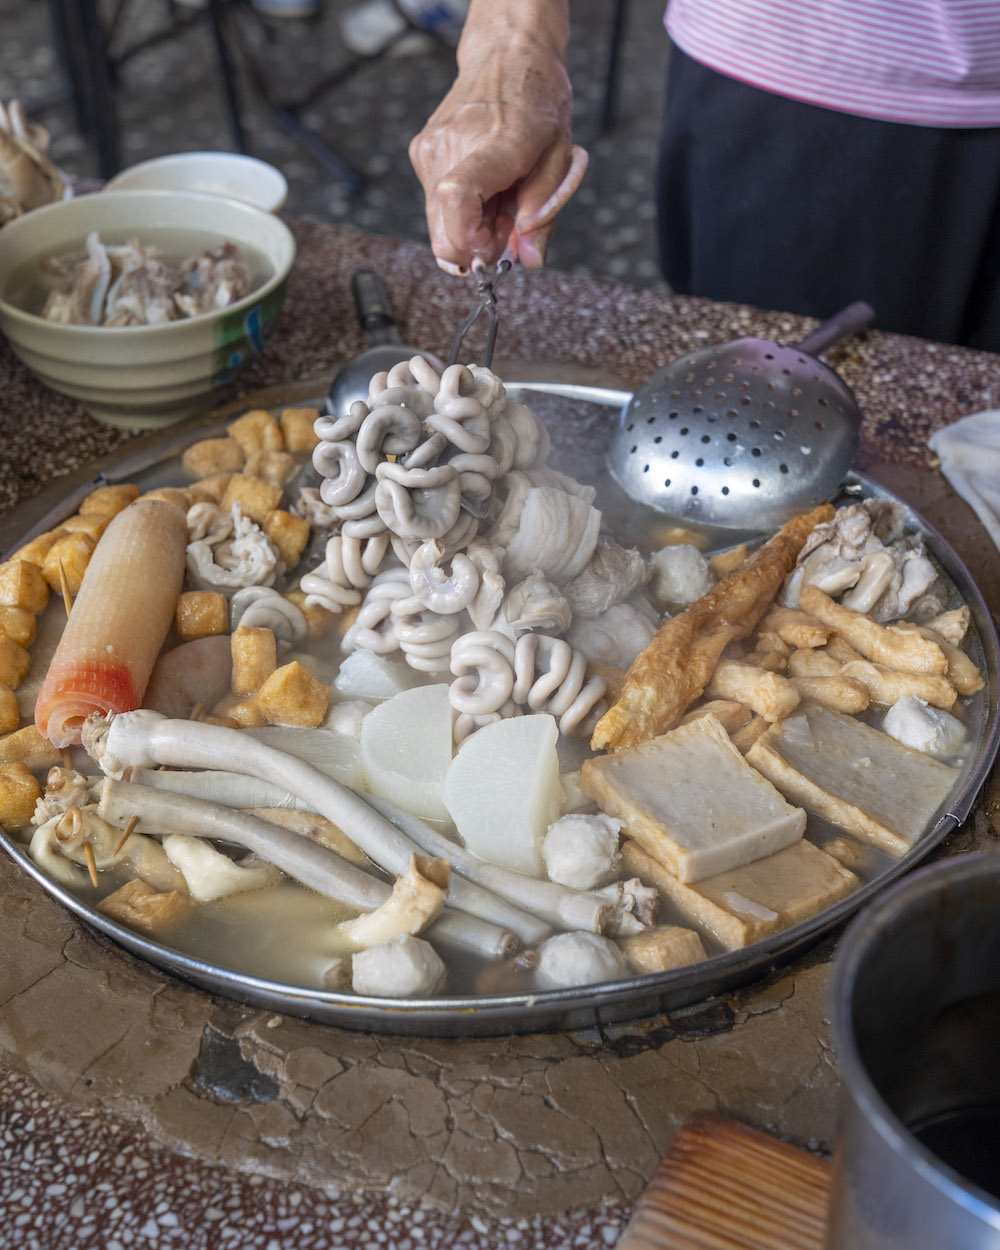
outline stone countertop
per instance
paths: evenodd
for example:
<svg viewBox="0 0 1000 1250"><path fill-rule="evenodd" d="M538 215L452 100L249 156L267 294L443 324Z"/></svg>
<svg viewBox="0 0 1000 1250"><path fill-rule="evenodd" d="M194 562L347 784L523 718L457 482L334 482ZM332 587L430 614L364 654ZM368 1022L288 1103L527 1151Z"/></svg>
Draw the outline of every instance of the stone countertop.
<svg viewBox="0 0 1000 1250"><path fill-rule="evenodd" d="M695 1109L716 1108L814 1150L828 1147L834 1131L837 1081L824 1012L833 936L793 963L741 991L673 1013L591 1032L454 1040L367 1036L211 997L135 959L66 913L5 857L0 862L0 1126L0 1200L26 1246L73 1247L124 1245L269 1247L293 1237L297 1248L358 1245L609 1246L681 1122ZM1000 357L871 331L828 356L854 390L866 415L856 467L903 497L940 530L974 572L995 618L1000 618L1000 557L971 511L935 472L925 444L933 429L994 404L1000 383ZM518 273L504 282L498 359L569 379L612 378L633 386L669 359L710 342L746 335L796 342L815 324L803 318L646 292L557 273ZM405 341L444 355L471 302L471 287L439 273L427 249L333 227L292 222L299 248L284 312L261 357L225 399L264 387L330 377L339 362L362 349L349 283L354 268L373 265L382 274ZM0 343L0 525L29 527L36 492L98 458L128 454L136 436L92 421L75 402L45 391ZM969 819L948 841L943 853L994 848L996 797L989 788Z"/></svg>

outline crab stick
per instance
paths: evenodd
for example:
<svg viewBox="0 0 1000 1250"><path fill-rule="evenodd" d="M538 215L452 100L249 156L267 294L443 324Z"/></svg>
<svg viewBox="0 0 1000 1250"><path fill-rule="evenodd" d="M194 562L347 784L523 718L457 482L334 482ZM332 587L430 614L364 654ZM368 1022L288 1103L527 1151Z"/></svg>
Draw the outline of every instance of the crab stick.
<svg viewBox="0 0 1000 1250"><path fill-rule="evenodd" d="M54 654L35 705L35 722L39 732L58 748L79 744L82 722L92 713L108 714L138 708L155 661L172 622L184 575L187 532L184 512L170 502L139 499L114 517L93 553L63 633Z"/></svg>

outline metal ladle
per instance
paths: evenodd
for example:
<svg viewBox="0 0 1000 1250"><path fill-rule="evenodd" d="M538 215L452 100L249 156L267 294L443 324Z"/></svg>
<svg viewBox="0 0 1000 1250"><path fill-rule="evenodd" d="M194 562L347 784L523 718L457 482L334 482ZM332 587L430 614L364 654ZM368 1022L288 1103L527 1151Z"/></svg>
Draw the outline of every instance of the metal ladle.
<svg viewBox="0 0 1000 1250"><path fill-rule="evenodd" d="M440 362L428 352L402 343L381 278L374 269L358 269L352 277L352 289L361 325L368 345L365 351L343 364L332 380L327 397L327 413L331 416L346 416L354 402L367 399L370 383L373 376L417 355L423 355L440 367Z"/></svg>
<svg viewBox="0 0 1000 1250"><path fill-rule="evenodd" d="M797 345L783 346L769 340L743 338L704 348L683 356L658 370L633 393L595 388L526 383L524 387L623 407L607 453L607 465L613 478L631 498L690 525L752 533L772 529L835 494L853 460L859 440L861 413L852 391L833 369L815 359L815 355L868 325L874 314L868 304L857 302L841 311Z"/></svg>

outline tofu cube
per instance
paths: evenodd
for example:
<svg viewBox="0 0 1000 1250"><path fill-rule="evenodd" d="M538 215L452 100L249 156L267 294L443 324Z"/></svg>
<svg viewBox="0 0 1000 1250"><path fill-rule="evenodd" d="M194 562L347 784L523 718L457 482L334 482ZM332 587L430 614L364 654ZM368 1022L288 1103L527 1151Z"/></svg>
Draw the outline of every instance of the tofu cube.
<svg viewBox="0 0 1000 1250"><path fill-rule="evenodd" d="M219 504L223 497L233 475L230 471L204 477L194 482L187 488L192 504L199 502L211 502Z"/></svg>
<svg viewBox="0 0 1000 1250"><path fill-rule="evenodd" d="M36 615L23 608L0 604L0 635L4 635L23 647L29 647L34 640L37 627Z"/></svg>
<svg viewBox="0 0 1000 1250"><path fill-rule="evenodd" d="M6 734L16 730L20 722L20 713L17 698L12 688L6 685L0 685L0 733Z"/></svg>
<svg viewBox="0 0 1000 1250"><path fill-rule="evenodd" d="M182 463L186 472L197 479L236 472L242 468L245 460L244 450L235 439L228 437L219 437L200 440L186 449L182 457Z"/></svg>
<svg viewBox="0 0 1000 1250"><path fill-rule="evenodd" d="M61 752L42 736L34 724L30 724L0 738L0 764L15 763L22 763L32 770L46 769L61 763L62 759Z"/></svg>
<svg viewBox="0 0 1000 1250"><path fill-rule="evenodd" d="M332 692L331 687L323 683L297 661L292 661L273 672L260 688L257 698L261 711L268 723L308 727L318 727L324 719Z"/></svg>
<svg viewBox="0 0 1000 1250"><path fill-rule="evenodd" d="M231 635L232 671L232 692L237 695L250 694L260 689L265 680L276 668L277 650L275 637L271 629L239 625Z"/></svg>
<svg viewBox="0 0 1000 1250"><path fill-rule="evenodd" d="M280 509L275 509L266 517L262 528L278 549L281 558L288 570L297 564L308 541L311 527L307 519Z"/></svg>
<svg viewBox="0 0 1000 1250"><path fill-rule="evenodd" d="M293 477L298 467L293 456L286 452L263 449L249 454L242 471L245 475L257 478L283 488Z"/></svg>
<svg viewBox="0 0 1000 1250"><path fill-rule="evenodd" d="M81 515L92 514L100 514L115 515L137 499L141 493L139 487L131 482L99 487L86 497L78 510Z"/></svg>
<svg viewBox="0 0 1000 1250"><path fill-rule="evenodd" d="M286 450L290 452L311 452L320 441L314 430L315 422L320 415L318 409L311 407L290 407L283 410L280 416L280 422Z"/></svg>
<svg viewBox="0 0 1000 1250"><path fill-rule="evenodd" d="M15 691L27 672L30 665L30 656L28 651L5 635L0 635L0 684L8 687Z"/></svg>
<svg viewBox="0 0 1000 1250"><path fill-rule="evenodd" d="M667 971L701 961L707 956L700 935L693 930L680 925L656 925L639 933L621 937L617 939L631 966L640 974L646 974Z"/></svg>
<svg viewBox="0 0 1000 1250"><path fill-rule="evenodd" d="M745 761L716 717L708 714L632 748L586 760L580 773L580 788L608 814L624 821L626 833L684 882L694 882L766 856L800 839L805 829L806 811L788 803L778 790Z"/></svg>
<svg viewBox="0 0 1000 1250"><path fill-rule="evenodd" d="M226 511L230 511L234 503L239 503L243 514L261 526L270 512L277 508L281 500L282 488L238 472L231 477L223 495L220 506Z"/></svg>
<svg viewBox="0 0 1000 1250"><path fill-rule="evenodd" d="M74 596L78 593L95 547L96 540L86 533L69 532L57 540L46 555L42 570L45 579L53 590L61 592L63 574L70 594Z"/></svg>
<svg viewBox="0 0 1000 1250"><path fill-rule="evenodd" d="M188 591L179 596L175 614L175 626L178 634L185 641L203 637L219 635L229 632L229 607L227 597L220 592L204 591Z"/></svg>
<svg viewBox="0 0 1000 1250"><path fill-rule="evenodd" d="M49 595L49 587L39 567L35 564L27 561L14 559L0 565L0 604L18 607L37 615L45 608Z"/></svg>
<svg viewBox="0 0 1000 1250"><path fill-rule="evenodd" d="M12 560L24 561L41 567L44 562L45 555L58 538L65 532L65 528L61 526L39 535L15 551L12 556Z"/></svg>
<svg viewBox="0 0 1000 1250"><path fill-rule="evenodd" d="M248 412L227 426L228 433L242 448L246 456L258 450L284 450L284 441L280 425L270 412L262 409Z"/></svg>
<svg viewBox="0 0 1000 1250"><path fill-rule="evenodd" d="M134 878L96 904L98 911L132 929L147 933L155 933L168 929L184 916L194 905L191 899L177 891L159 892L138 878Z"/></svg>
<svg viewBox="0 0 1000 1250"><path fill-rule="evenodd" d="M41 786L29 768L22 762L0 764L0 828L7 833L15 833L27 828L31 821L37 799L42 795Z"/></svg>

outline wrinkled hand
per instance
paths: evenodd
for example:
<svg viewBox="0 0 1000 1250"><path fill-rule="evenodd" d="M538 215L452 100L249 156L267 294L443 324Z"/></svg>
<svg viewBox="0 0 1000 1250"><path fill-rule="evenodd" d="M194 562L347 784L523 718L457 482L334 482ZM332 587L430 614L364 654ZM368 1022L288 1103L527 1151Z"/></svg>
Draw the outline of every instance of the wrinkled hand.
<svg viewBox="0 0 1000 1250"><path fill-rule="evenodd" d="M410 159L424 189L431 246L443 268L464 273L475 258L492 265L503 254L518 258L526 268L541 268L558 213L577 188L587 165L587 153L571 144L572 93L564 65L553 52L534 45L521 55L489 47L460 61L460 74L446 97L410 145Z"/></svg>

